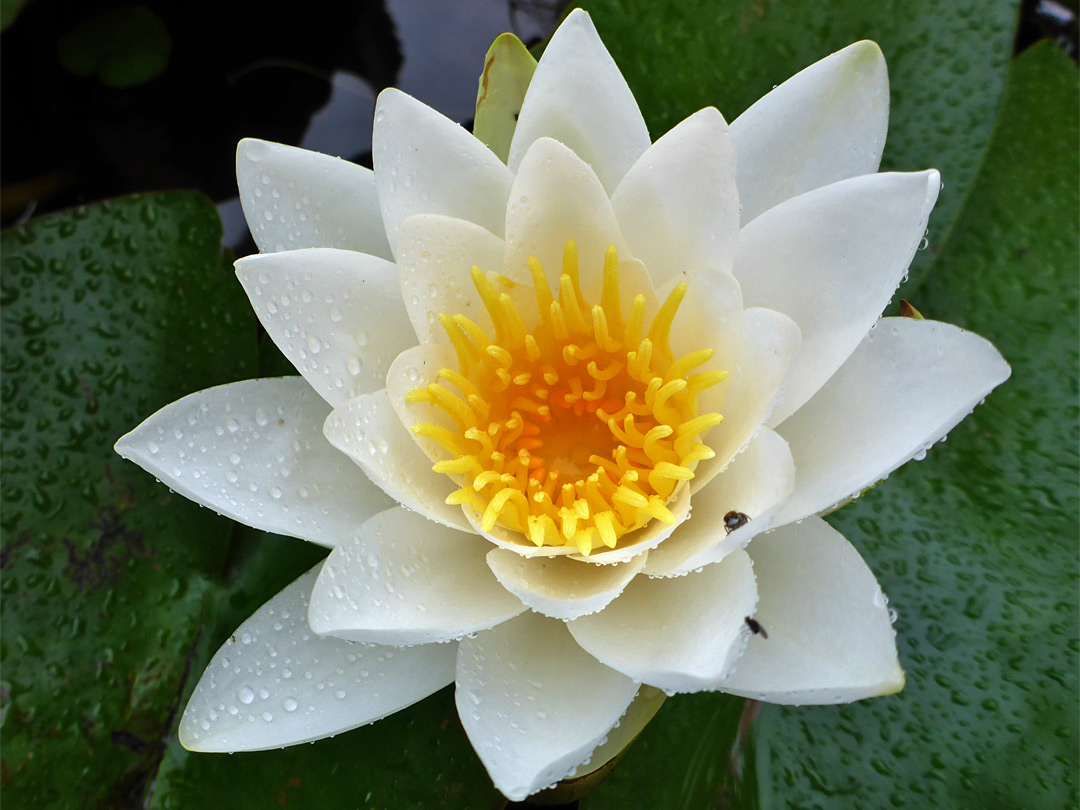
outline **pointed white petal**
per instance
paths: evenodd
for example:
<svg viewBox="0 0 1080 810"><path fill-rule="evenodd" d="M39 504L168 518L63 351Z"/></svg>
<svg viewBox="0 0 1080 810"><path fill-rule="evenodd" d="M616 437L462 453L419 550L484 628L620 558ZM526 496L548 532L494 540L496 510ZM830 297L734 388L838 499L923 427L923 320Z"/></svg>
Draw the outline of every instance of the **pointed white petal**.
<svg viewBox="0 0 1080 810"><path fill-rule="evenodd" d="M686 119L662 137L640 157L619 184L611 199L619 225L634 255L645 263L657 287L679 273L692 268L718 269L730 272L734 262L736 243L739 237L739 198L735 182L735 150L727 124L716 108L706 108Z"/></svg>
<svg viewBox="0 0 1080 810"><path fill-rule="evenodd" d="M496 548L487 553L487 564L502 585L533 610L553 618L568 620L600 611L618 596L645 564L648 553L639 554L624 563L608 565L593 565L565 557L525 557L508 549Z"/></svg>
<svg viewBox="0 0 1080 810"><path fill-rule="evenodd" d="M622 753L637 737L644 728L653 718L666 699L664 692L648 685L642 684L632 702L604 742L594 750L587 760L580 765L567 779L574 779L594 772Z"/></svg>
<svg viewBox="0 0 1080 810"><path fill-rule="evenodd" d="M309 619L313 632L350 641L405 646L453 640L503 622L527 608L499 584L485 563L484 555L490 547L482 538L443 527L401 507L391 508L367 520L350 539L336 547L327 560L312 592Z"/></svg>
<svg viewBox="0 0 1080 810"><path fill-rule="evenodd" d="M783 201L829 183L877 171L885 141L888 120L889 98L888 75L883 55L875 43L862 40L815 63L768 93L731 124L738 160L737 180L742 206L742 223L747 223L766 210Z"/></svg>
<svg viewBox="0 0 1080 810"><path fill-rule="evenodd" d="M608 193L613 191L627 171L650 144L648 131L633 95L598 35L589 15L576 9L564 21L548 43L530 83L523 102L510 148L508 163L511 170L517 171L530 147L540 137L550 137L562 142L593 167Z"/></svg>
<svg viewBox="0 0 1080 810"><path fill-rule="evenodd" d="M565 243L572 238L577 246L582 286L587 287L594 277L602 274L604 254L609 245L615 245L621 257L631 257L618 227L610 200L592 169L563 144L549 138L543 138L534 142L522 161L512 188L506 216L506 269L527 268L528 257L536 257L543 265L552 290L557 291Z"/></svg>
<svg viewBox="0 0 1080 810"><path fill-rule="evenodd" d="M439 321L438 314L465 315L492 335L491 320L471 280L471 268L476 265L486 272L502 272L505 247L503 241L478 225L458 219L437 215L415 215L402 223L398 244L398 261L402 297L417 337L421 343L450 343Z"/></svg>
<svg viewBox="0 0 1080 810"><path fill-rule="evenodd" d="M905 677L899 663L887 602L871 571L846 539L819 518L809 518L800 524L787 526L756 538L748 548L757 578L760 598L754 617L766 632L752 637L734 672L719 686L720 690L772 703L803 705L842 703L901 691Z"/></svg>
<svg viewBox="0 0 1080 810"><path fill-rule="evenodd" d="M730 465L707 486L693 496L691 518L665 542L651 552L644 573L650 576L680 576L722 559L733 551L745 547L755 535L770 529L795 485L795 467L786 442L777 434L767 428L762 428L743 452L734 458ZM732 511L749 517L749 522L731 531L725 527L725 516Z"/></svg>
<svg viewBox="0 0 1080 810"><path fill-rule="evenodd" d="M457 668L457 707L464 729L497 788L511 800L519 801L567 776L597 748L632 701L638 689L632 680L598 662L577 645L562 622L532 613L527 613L460 643Z"/></svg>
<svg viewBox="0 0 1080 810"><path fill-rule="evenodd" d="M883 318L841 368L809 402L777 430L788 442L796 465L796 488L777 522L778 526L828 509L881 480L899 466L928 449L974 409L987 394L1011 375L1009 366L992 344L979 336L949 324L904 318Z"/></svg>
<svg viewBox="0 0 1080 810"><path fill-rule="evenodd" d="M319 247L342 248L389 259L391 255L378 202L373 172L365 168L341 159L282 144L248 138L240 141L237 149L236 170L242 208L255 242L263 253Z"/></svg>
<svg viewBox="0 0 1080 810"><path fill-rule="evenodd" d="M116 452L148 471L173 490L202 505L242 523L266 531L303 538L329 547L349 536L357 524L393 503L322 437L322 425L330 409L301 377L242 381L194 393L163 408L116 442Z"/></svg>
<svg viewBox="0 0 1080 810"><path fill-rule="evenodd" d="M236 261L236 271L256 313L276 345L310 383L334 407L354 397L380 389L391 361L398 353L416 342L401 296L396 266L387 261L360 253L327 248L251 256Z"/></svg>
<svg viewBox="0 0 1080 810"><path fill-rule="evenodd" d="M394 88L388 88L379 95L376 108L372 150L378 196L391 248L396 256L399 230L406 218L418 214L440 214L472 222L502 237L507 199L513 178L509 169L482 143L460 126L426 105Z"/></svg>
<svg viewBox="0 0 1080 810"><path fill-rule="evenodd" d="M699 491L731 462L737 453L741 452L766 421L773 408L799 346L800 334L797 325L785 315L763 308L751 308L744 311L744 335L736 366L730 377L730 388L722 409L724 421L705 436L705 442L717 455L700 462L690 483L693 492Z"/></svg>
<svg viewBox="0 0 1080 810"><path fill-rule="evenodd" d="M774 207L742 229L735 271L748 306L765 306L788 315L800 326L802 343L785 386L784 398L772 415L770 424L778 424L804 404L844 362L875 322L900 283L920 243L940 187L940 174L932 170L919 173L884 173L853 178L807 193Z"/></svg>
<svg viewBox="0 0 1080 810"><path fill-rule="evenodd" d="M638 681L672 692L693 692L718 688L717 684L730 672L744 646L749 632L744 617L753 615L757 599L755 577L748 555L737 549L716 564L678 579L636 578L617 599L602 612L571 621L568 628L581 646L602 662Z"/></svg>
<svg viewBox="0 0 1080 810"><path fill-rule="evenodd" d="M399 420L384 389L383 390L358 397L334 409L325 422L324 433L328 441L358 464L375 484L399 503L442 525L465 532L472 531L460 508L446 504L445 499L456 487L448 476L435 473L431 468L431 463Z"/></svg>
<svg viewBox="0 0 1080 810"><path fill-rule="evenodd" d="M265 750L321 739L380 719L420 700L453 681L457 644L427 645L406 649L357 645L331 638L319 638L307 627L308 597L321 567L321 563L280 592L243 623L214 656L195 689L180 722L179 737L184 748L202 753Z"/></svg>

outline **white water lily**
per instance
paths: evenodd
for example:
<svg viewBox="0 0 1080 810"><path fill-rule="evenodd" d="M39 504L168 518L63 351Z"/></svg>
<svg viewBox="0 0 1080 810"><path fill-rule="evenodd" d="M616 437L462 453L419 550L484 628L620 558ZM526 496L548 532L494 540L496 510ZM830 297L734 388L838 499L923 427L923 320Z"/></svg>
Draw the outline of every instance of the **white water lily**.
<svg viewBox="0 0 1080 810"><path fill-rule="evenodd" d="M888 82L880 50L859 42L803 70L728 125L716 108L702 109L652 144L633 96L585 13L575 10L556 32L526 87L515 129L499 154L425 105L391 88L379 97L373 136L374 172L334 158L260 141L242 141L237 159L241 201L262 254L237 261L237 274L267 332L303 377L238 382L194 394L162 409L117 443L117 450L178 492L245 524L327 545L331 554L247 620L211 661L182 717L180 741L195 751L263 750L326 737L386 716L455 681L460 720L497 787L512 800L523 798L615 753L655 705L649 686L669 693L717 690L778 703L838 703L897 692L904 683L885 597L855 548L818 516L861 492L939 440L1010 372L990 343L948 323L881 316L921 241L940 186L938 172L877 173L888 117Z"/></svg>

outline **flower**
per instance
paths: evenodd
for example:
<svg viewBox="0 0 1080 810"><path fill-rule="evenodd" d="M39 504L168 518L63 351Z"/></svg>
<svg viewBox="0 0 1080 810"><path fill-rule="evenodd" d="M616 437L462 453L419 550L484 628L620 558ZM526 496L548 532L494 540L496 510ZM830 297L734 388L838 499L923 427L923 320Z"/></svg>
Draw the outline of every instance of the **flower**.
<svg viewBox="0 0 1080 810"><path fill-rule="evenodd" d="M876 174L885 138L889 94L883 56L873 43L857 43L817 63L769 93L729 127L717 109L702 109L652 144L633 96L584 12L574 11L558 30L522 91L519 117L490 147L426 106L391 88L379 96L374 129L374 172L325 156L260 141L241 142L236 165L244 210L262 254L237 261L237 273L264 327L303 377L238 382L194 394L162 409L117 443L117 450L187 497L249 525L330 546L330 555L247 620L211 661L180 722L181 742L199 751L259 750L322 738L384 717L455 681L461 722L499 790L515 800L606 761L652 716L658 692L718 690L779 703L837 703L896 692L904 685L885 597L853 546L818 517L926 451L1010 373L990 343L947 323L879 316L907 271L940 188L937 171Z"/></svg>

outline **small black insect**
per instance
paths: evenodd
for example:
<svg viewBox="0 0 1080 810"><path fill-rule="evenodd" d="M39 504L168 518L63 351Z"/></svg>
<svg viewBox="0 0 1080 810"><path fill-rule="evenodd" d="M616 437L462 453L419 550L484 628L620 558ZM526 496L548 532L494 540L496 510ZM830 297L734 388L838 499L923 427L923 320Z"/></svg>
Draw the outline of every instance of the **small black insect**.
<svg viewBox="0 0 1080 810"><path fill-rule="evenodd" d="M745 617L746 624L754 635L759 635L764 639L768 639L768 634L764 627L757 621L753 618L749 617Z"/></svg>
<svg viewBox="0 0 1080 810"><path fill-rule="evenodd" d="M749 516L743 513L735 511L730 511L725 514L723 519L726 533L730 534L733 531L747 524L750 520Z"/></svg>

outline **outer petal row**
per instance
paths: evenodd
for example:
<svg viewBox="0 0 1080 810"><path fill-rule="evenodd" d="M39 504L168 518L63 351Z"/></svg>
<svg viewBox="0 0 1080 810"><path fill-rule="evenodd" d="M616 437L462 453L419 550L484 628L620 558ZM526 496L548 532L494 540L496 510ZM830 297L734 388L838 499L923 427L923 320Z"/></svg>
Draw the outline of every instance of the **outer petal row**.
<svg viewBox="0 0 1080 810"><path fill-rule="evenodd" d="M461 642L458 660L456 701L459 715L474 748L501 792L512 800L520 800L568 775L600 745L633 700L638 688L630 678L603 665L578 646L562 622L528 613Z"/></svg>
<svg viewBox="0 0 1080 810"><path fill-rule="evenodd" d="M884 145L888 121L889 94L887 70L881 51L875 43L863 40L821 60L795 75L751 106L731 126L738 156L737 180L742 204L742 223L746 223L780 202L811 190L844 179L877 171Z"/></svg>
<svg viewBox="0 0 1080 810"><path fill-rule="evenodd" d="M524 99L510 148L508 166L516 172L533 143L541 137L553 138L563 143L592 166L610 195L632 164L650 145L649 133L630 89L601 41L588 14L576 9L566 18L549 42L532 78Z"/></svg>
<svg viewBox="0 0 1080 810"><path fill-rule="evenodd" d="M430 645L405 649L360 646L336 639L314 637L308 626L308 598L322 563L280 592L242 624L211 660L184 712L179 729L180 742L190 750L212 752L271 749L327 737L377 720L409 705L454 681L456 644Z"/></svg>
<svg viewBox="0 0 1080 810"><path fill-rule="evenodd" d="M636 578L614 602L601 612L577 619L568 626L581 647L609 666L637 680L671 692L690 692L715 689L735 664L749 633L744 617L753 615L758 596L750 561L745 552L736 550L718 563L681 579Z"/></svg>
<svg viewBox="0 0 1080 810"><path fill-rule="evenodd" d="M754 635L732 674L720 685L721 690L774 703L795 704L820 704L841 703L898 692L904 685L886 600L871 571L848 541L819 518L810 518L798 525L787 526L755 539L748 548L757 578L759 595L756 618L767 634Z"/></svg>
<svg viewBox="0 0 1080 810"><path fill-rule="evenodd" d="M172 489L194 501L238 521L263 530L307 539L330 547L350 535L358 523L394 504L325 440L321 430L329 408L300 377L236 382L195 393L164 407L118 441L115 448L120 455L138 464Z"/></svg>
<svg viewBox="0 0 1080 810"><path fill-rule="evenodd" d="M244 139L238 145L236 159L237 180L242 208L256 244L263 253L322 247L346 249L389 259L391 254L378 204L374 175L370 170L344 160L290 146L254 139Z"/></svg>
<svg viewBox="0 0 1080 810"><path fill-rule="evenodd" d="M511 172L487 147L459 125L429 107L396 89L390 88L381 93L377 101L372 148L376 186L390 247L398 256L398 239L401 225L408 217L418 214L438 214L471 221L501 238L508 194L513 178Z"/></svg>
<svg viewBox="0 0 1080 810"><path fill-rule="evenodd" d="M796 469L796 489L777 520L777 526L825 511L858 494L939 440L1011 373L1008 365L990 342L950 324L902 318L887 318L878 323L843 366L807 404L777 430L789 443Z"/></svg>
<svg viewBox="0 0 1080 810"><path fill-rule="evenodd" d="M880 315L902 279L920 243L940 187L940 178L936 170L907 174L894 173L868 175L832 184L781 203L755 219L741 231L735 273L748 306L765 306L788 315L799 325L803 341L785 385L784 397L769 422L774 426L799 409L845 361Z"/></svg>
<svg viewBox="0 0 1080 810"><path fill-rule="evenodd" d="M416 341L402 301L397 268L390 262L360 253L328 248L320 248L250 256L236 262L236 271L258 317L277 346L305 378L333 406L383 387L385 375L394 357Z"/></svg>

